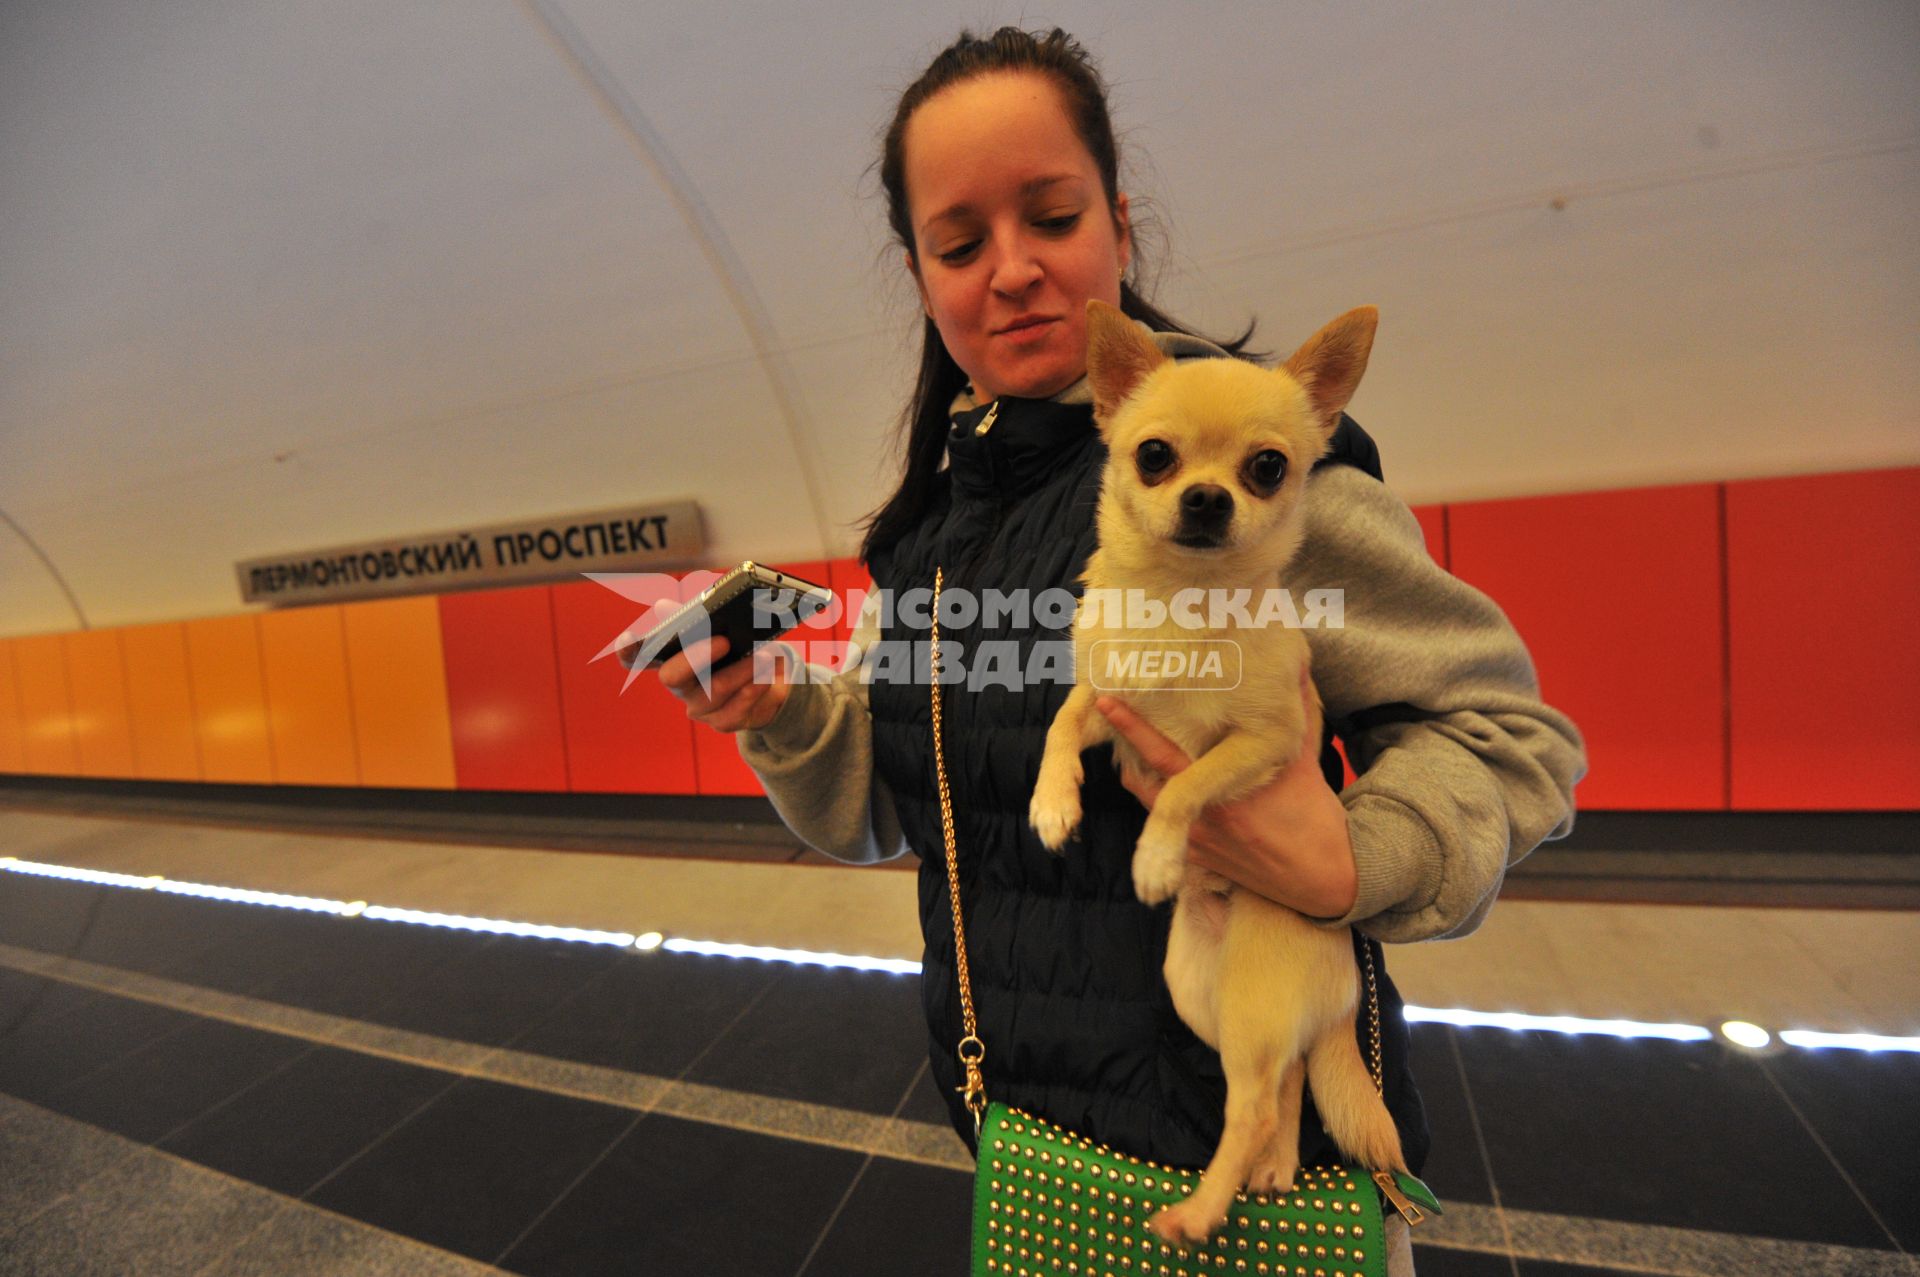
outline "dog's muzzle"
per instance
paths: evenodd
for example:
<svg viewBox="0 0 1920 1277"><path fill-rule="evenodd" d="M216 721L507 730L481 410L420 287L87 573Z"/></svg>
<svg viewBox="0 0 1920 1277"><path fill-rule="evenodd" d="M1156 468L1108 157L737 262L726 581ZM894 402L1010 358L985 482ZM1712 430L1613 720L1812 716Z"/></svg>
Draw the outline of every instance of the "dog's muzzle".
<svg viewBox="0 0 1920 1277"><path fill-rule="evenodd" d="M1173 538L1175 543L1187 548L1204 549L1217 548L1224 542L1231 523L1234 509L1233 495L1225 488L1215 484L1194 484L1181 493L1179 525Z"/></svg>

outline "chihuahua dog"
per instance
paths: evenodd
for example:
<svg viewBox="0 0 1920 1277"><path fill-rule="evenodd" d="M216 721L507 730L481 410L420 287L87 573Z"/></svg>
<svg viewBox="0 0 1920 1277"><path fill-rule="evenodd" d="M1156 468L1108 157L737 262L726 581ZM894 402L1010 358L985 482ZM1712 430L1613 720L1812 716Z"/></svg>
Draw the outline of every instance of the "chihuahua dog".
<svg viewBox="0 0 1920 1277"><path fill-rule="evenodd" d="M1076 685L1050 726L1030 811L1031 823L1048 849L1060 851L1081 818L1082 751L1109 740L1123 772L1155 774L1094 706L1096 695L1113 691L1194 760L1160 789L1131 861L1136 893L1150 905L1177 895L1164 971L1175 1008L1196 1035L1220 1053L1228 1091L1222 1139L1195 1192L1149 1221L1157 1236L1177 1244L1202 1241L1219 1228L1239 1190L1288 1191L1298 1170L1298 1124L1304 1086L1309 1085L1326 1129L1348 1157L1374 1170L1405 1170L1399 1135L1359 1055L1354 1032L1359 992L1350 929L1318 927L1295 912L1185 863L1190 826L1205 808L1253 792L1310 747L1301 683L1310 656L1303 633L1292 625L1251 623L1302 540L1307 480L1365 370L1378 320L1371 306L1350 311L1309 339L1280 369L1268 370L1234 358L1173 362L1118 309L1090 302L1089 371L1097 425L1109 450L1097 515L1098 547L1089 558L1074 633Z"/></svg>

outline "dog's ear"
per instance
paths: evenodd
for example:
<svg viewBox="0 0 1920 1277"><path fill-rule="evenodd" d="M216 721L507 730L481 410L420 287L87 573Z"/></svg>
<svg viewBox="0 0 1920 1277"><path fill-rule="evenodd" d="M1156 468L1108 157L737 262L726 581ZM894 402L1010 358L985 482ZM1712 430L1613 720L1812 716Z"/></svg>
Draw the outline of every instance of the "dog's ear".
<svg viewBox="0 0 1920 1277"><path fill-rule="evenodd" d="M1330 435L1365 372L1378 323L1378 309L1370 305L1353 309L1328 324L1299 348L1284 367L1304 387L1311 401L1323 435Z"/></svg>
<svg viewBox="0 0 1920 1277"><path fill-rule="evenodd" d="M1090 299L1088 303L1088 378L1092 392L1095 419L1104 436L1116 410L1146 376L1167 359L1147 335L1118 309L1100 301Z"/></svg>

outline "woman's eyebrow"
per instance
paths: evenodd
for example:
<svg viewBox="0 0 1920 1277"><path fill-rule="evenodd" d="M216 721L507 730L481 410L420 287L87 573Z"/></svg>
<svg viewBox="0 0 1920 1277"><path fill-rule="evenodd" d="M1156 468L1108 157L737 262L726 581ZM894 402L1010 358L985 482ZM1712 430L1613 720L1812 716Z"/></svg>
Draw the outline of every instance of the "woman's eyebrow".
<svg viewBox="0 0 1920 1277"><path fill-rule="evenodd" d="M1077 174L1056 174L1037 177L1022 183L1020 193L1023 198L1031 198L1058 184L1067 183L1080 183L1083 179ZM940 222L968 215L973 211L972 206L963 201L954 204L925 220L921 226L921 233L925 234Z"/></svg>

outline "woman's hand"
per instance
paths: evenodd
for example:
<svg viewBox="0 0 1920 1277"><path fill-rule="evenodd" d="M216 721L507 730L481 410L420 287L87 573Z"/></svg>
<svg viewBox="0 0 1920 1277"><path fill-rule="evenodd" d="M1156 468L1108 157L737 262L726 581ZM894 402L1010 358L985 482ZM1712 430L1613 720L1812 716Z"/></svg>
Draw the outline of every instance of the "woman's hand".
<svg viewBox="0 0 1920 1277"><path fill-rule="evenodd" d="M788 667L782 651L771 645L756 650L751 658L712 672L707 689L702 690L697 671L705 670L729 649L725 636L714 636L683 649L661 665L659 675L662 684L685 704L689 718L724 732L762 729L777 714L790 691Z"/></svg>
<svg viewBox="0 0 1920 1277"><path fill-rule="evenodd" d="M1218 873L1238 885L1312 917L1331 918L1346 915L1357 898L1357 872L1348 833L1345 809L1321 772L1318 755L1322 718L1307 672L1302 672L1302 692L1308 711L1303 747L1294 761L1261 788L1235 801L1206 808L1190 830L1189 853L1194 864ZM1098 696L1096 706L1115 730L1133 746L1148 765L1166 777L1185 769L1193 759L1115 696ZM1163 785L1155 777L1134 775L1122 768L1121 781L1150 811Z"/></svg>

